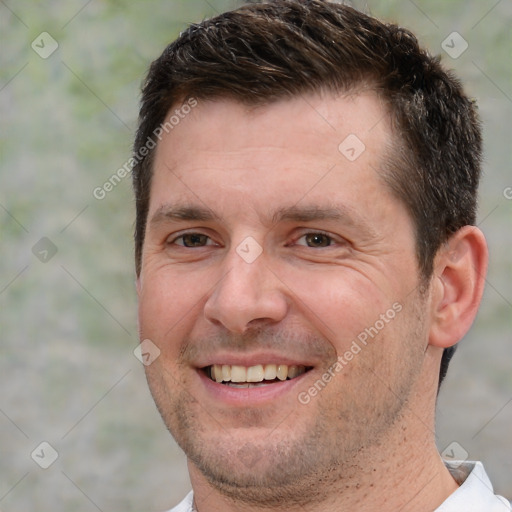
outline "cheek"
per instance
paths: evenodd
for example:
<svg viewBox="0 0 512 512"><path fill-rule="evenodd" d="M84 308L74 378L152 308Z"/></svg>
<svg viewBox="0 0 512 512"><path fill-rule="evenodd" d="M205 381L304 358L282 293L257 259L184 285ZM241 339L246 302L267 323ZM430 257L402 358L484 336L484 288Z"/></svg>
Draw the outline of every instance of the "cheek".
<svg viewBox="0 0 512 512"><path fill-rule="evenodd" d="M318 272L310 273L304 272L300 275L289 274L287 280L293 293L297 298L296 305L303 310L299 313L307 316L314 325L336 348L338 352L345 349L347 345L359 335L379 321L380 315L389 312L393 313L393 305L397 300L397 294L390 290L385 290L382 284L371 280L359 272L345 267L337 267L324 272Z"/></svg>
<svg viewBox="0 0 512 512"><path fill-rule="evenodd" d="M153 273L145 278L139 293L138 310L140 333L142 339L148 338L162 342L180 338L200 311L203 288L183 273L162 272Z"/></svg>

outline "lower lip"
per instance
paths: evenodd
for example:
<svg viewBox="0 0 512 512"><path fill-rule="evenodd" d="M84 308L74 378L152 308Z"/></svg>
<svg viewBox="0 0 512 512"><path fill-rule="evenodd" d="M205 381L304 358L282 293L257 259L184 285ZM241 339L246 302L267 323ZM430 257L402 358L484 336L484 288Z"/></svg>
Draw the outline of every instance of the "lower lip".
<svg viewBox="0 0 512 512"><path fill-rule="evenodd" d="M206 390L215 400L220 401L228 405L241 406L256 405L273 401L292 391L303 379L309 372L309 371L293 379L261 386L257 386L249 388L235 388L228 385L218 383L212 380L202 371L198 370L197 372Z"/></svg>

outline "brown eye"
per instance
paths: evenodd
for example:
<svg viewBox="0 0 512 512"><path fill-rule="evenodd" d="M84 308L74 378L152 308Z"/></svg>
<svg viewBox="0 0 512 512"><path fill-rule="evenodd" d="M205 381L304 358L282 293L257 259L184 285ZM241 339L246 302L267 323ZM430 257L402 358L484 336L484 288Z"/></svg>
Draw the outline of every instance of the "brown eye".
<svg viewBox="0 0 512 512"><path fill-rule="evenodd" d="M306 245L309 247L318 248L330 246L332 242L332 238L327 235L322 233L311 233L304 235Z"/></svg>
<svg viewBox="0 0 512 512"><path fill-rule="evenodd" d="M198 233L188 233L190 234L185 234L176 239L175 242L177 245L181 245L185 247L202 247L208 245L209 237L206 235Z"/></svg>

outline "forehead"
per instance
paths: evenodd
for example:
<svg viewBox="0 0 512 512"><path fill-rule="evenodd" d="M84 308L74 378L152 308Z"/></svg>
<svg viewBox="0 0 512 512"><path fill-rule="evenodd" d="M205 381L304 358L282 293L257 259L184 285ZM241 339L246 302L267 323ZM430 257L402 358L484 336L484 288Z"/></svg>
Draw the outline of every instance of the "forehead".
<svg viewBox="0 0 512 512"><path fill-rule="evenodd" d="M172 196L200 202L208 206L220 198L228 200L230 194L247 200L246 206L258 209L277 209L285 202L293 204L302 198L319 199L333 203L338 192L348 196L363 185L374 183L371 188L382 187L378 174L383 155L391 144L391 131L387 110L375 93L362 93L348 96L335 96L331 94L306 95L257 107L249 107L238 102L225 99L199 102L168 131L164 133L156 149L150 204L150 214L163 206ZM370 201L375 191L368 188L365 202ZM167 118L178 108L173 107Z"/></svg>

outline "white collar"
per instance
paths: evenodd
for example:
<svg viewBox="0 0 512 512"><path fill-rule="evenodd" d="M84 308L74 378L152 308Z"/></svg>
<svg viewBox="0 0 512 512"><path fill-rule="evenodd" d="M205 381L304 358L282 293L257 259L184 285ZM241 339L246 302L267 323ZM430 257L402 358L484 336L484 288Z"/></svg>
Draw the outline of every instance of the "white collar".
<svg viewBox="0 0 512 512"><path fill-rule="evenodd" d="M435 512L457 512L463 510L466 512L506 512L511 510L510 503L503 498L494 494L493 487L489 479L481 462L458 461L446 462L445 460L445 464L452 475L460 486Z"/></svg>

